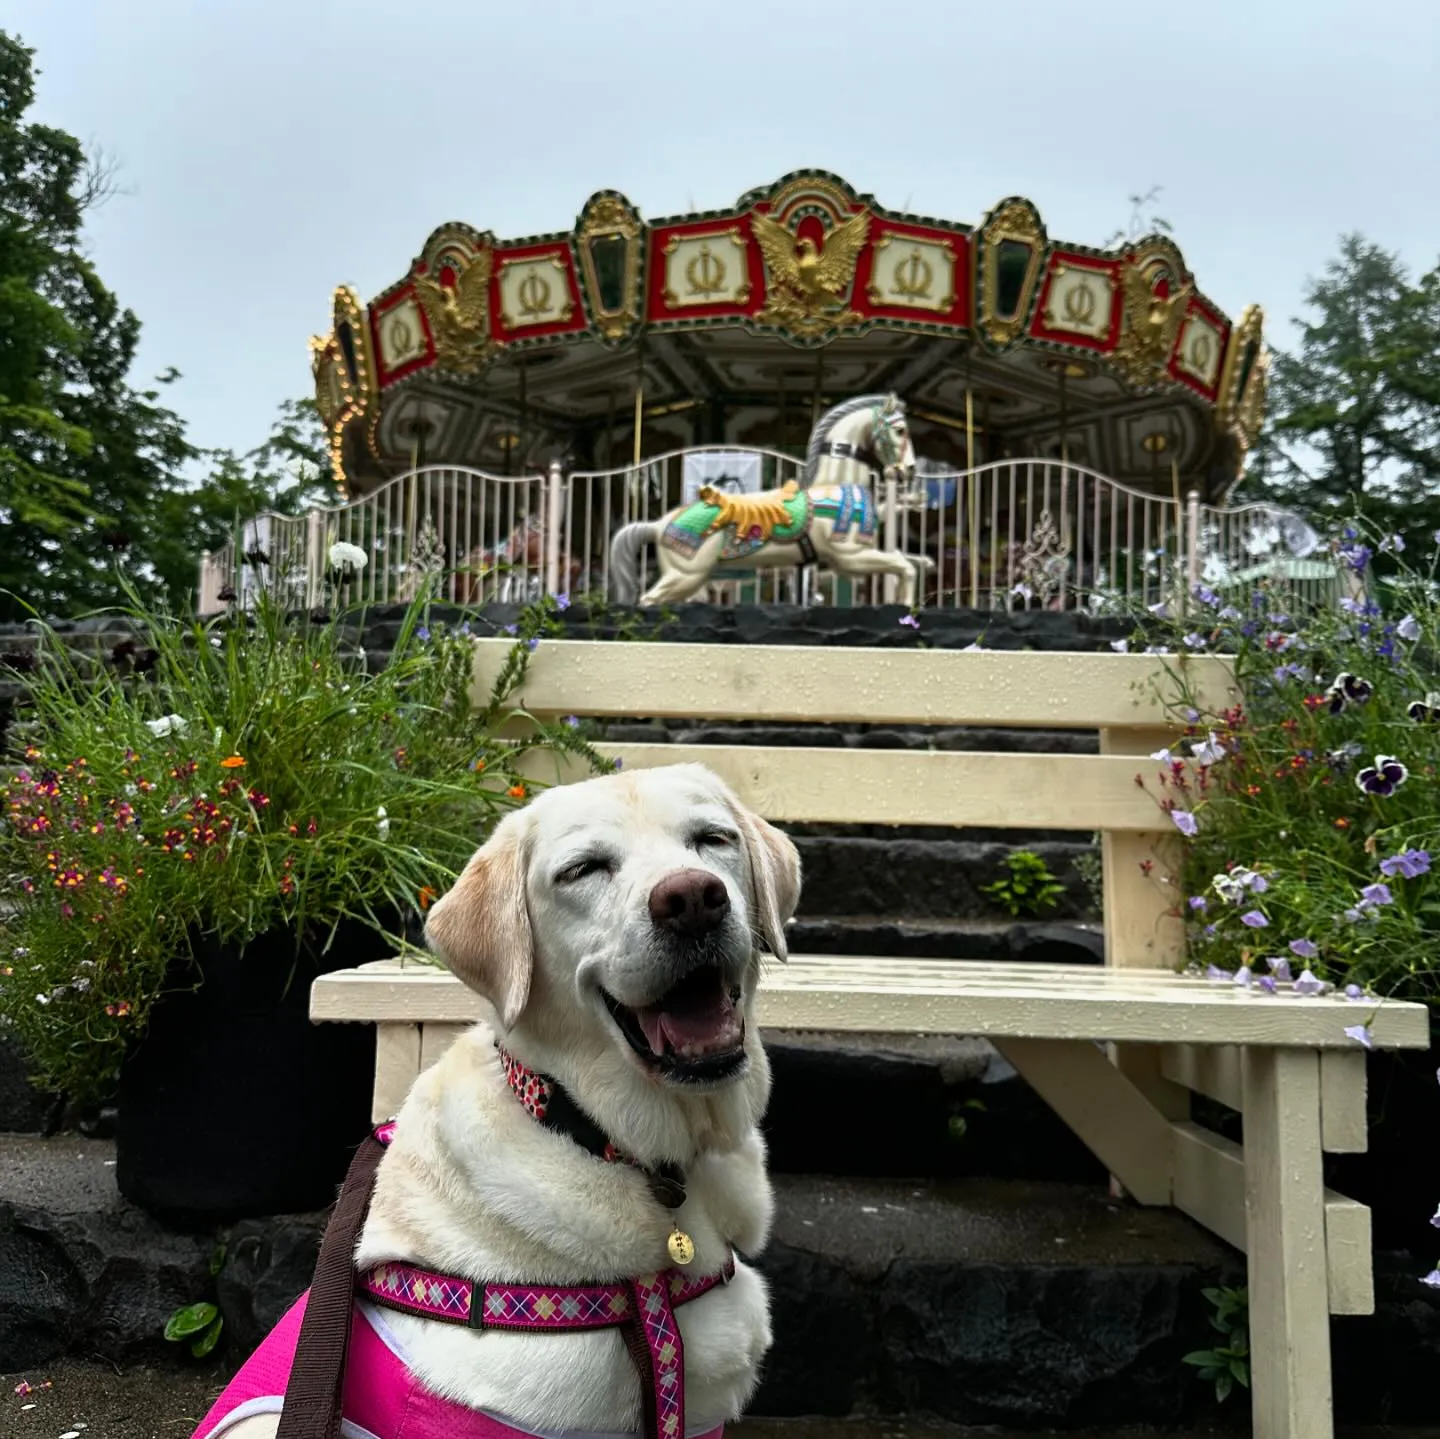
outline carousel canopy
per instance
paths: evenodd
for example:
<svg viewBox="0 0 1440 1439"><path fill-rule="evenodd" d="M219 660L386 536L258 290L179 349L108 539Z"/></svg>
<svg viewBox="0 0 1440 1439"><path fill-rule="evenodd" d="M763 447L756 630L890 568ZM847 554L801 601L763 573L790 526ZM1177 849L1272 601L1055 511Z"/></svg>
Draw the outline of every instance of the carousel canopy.
<svg viewBox="0 0 1440 1439"><path fill-rule="evenodd" d="M829 173L804 170L742 197L733 208L647 222L620 193L592 195L571 231L511 241L453 222L434 230L404 276L365 306L348 286L335 291L331 333L311 341L317 397L338 467L355 495L419 463L465 465L500 473L536 470L555 458L593 469L688 445L737 444L803 451L813 417L839 397L895 390L907 404L919 454L953 467L1009 457L1062 457L1138 487L1170 493L1176 481L1215 500L1232 485L1262 417L1267 361L1258 306L1232 321L1199 290L1175 243L1156 235L1108 251L1051 239L1035 206L1021 197L1002 201L976 226L891 212Z"/></svg>

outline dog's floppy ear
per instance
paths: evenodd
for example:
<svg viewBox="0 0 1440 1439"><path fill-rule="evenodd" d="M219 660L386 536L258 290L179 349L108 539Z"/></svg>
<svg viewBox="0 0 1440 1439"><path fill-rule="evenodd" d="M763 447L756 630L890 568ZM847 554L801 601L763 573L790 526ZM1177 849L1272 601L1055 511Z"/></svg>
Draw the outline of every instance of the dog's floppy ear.
<svg viewBox="0 0 1440 1439"><path fill-rule="evenodd" d="M748 855L755 909L754 921L760 935L776 958L783 961L789 956L784 925L794 914L801 891L801 865L798 851L789 837L730 796L727 802L741 829Z"/></svg>
<svg viewBox="0 0 1440 1439"><path fill-rule="evenodd" d="M519 833L502 825L469 862L453 887L432 907L425 928L426 939L460 980L492 1003L503 1029L511 1029L523 1011L529 996L534 962L533 937L526 901L524 867Z"/></svg>

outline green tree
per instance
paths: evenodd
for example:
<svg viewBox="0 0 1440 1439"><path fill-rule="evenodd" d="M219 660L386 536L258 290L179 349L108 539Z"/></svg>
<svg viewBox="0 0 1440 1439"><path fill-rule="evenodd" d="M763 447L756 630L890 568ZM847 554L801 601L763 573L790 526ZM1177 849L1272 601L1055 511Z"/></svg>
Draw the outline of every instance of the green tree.
<svg viewBox="0 0 1440 1439"><path fill-rule="evenodd" d="M1440 267L1413 283L1398 257L1353 234L1342 239L1340 253L1306 292L1307 311L1294 352L1274 355L1267 424L1247 478L1247 491L1271 497L1323 519L1341 517L1356 504L1378 525L1406 536L1428 535L1440 521Z"/></svg>
<svg viewBox="0 0 1440 1439"><path fill-rule="evenodd" d="M62 131L25 120L34 97L33 52L12 36L0 31L0 522L7 532L0 553L0 620L24 615L27 606L49 615L68 615L118 598L111 558L139 545L149 532L155 501L181 482L181 468L195 456L179 417L160 402L161 387L175 377L173 371L149 390L135 390L128 380L139 336L139 320L110 293L80 248L85 211L104 199L112 187L103 163L88 159L78 141Z"/></svg>
<svg viewBox="0 0 1440 1439"><path fill-rule="evenodd" d="M173 605L183 605L195 589L201 551L218 549L236 534L245 522L266 511L295 516L316 505L335 504L340 498L334 480L327 446L313 399L285 401L268 439L243 457L224 450L208 453L209 473L199 485L167 491L157 502L157 518L142 554Z"/></svg>

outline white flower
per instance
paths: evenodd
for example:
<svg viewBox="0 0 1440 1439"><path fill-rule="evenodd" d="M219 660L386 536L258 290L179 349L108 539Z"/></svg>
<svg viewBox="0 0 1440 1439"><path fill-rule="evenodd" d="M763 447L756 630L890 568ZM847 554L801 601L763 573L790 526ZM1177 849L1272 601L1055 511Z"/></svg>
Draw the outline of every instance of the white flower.
<svg viewBox="0 0 1440 1439"><path fill-rule="evenodd" d="M359 547L346 542L336 542L330 546L328 557L331 568L357 573L364 568L368 561L366 553Z"/></svg>
<svg viewBox="0 0 1440 1439"><path fill-rule="evenodd" d="M172 734L183 734L187 727L187 723L180 715L170 714L159 719L146 722L146 726L155 737L164 738Z"/></svg>
<svg viewBox="0 0 1440 1439"><path fill-rule="evenodd" d="M1114 652L1121 654L1127 653L1129 649L1129 641L1126 639L1118 639L1110 642L1110 646Z"/></svg>
<svg viewBox="0 0 1440 1439"><path fill-rule="evenodd" d="M1206 741L1196 742L1191 743L1192 754L1197 762L1204 766L1212 766L1225 756L1226 750L1223 744L1219 742L1215 733L1211 731Z"/></svg>
<svg viewBox="0 0 1440 1439"><path fill-rule="evenodd" d="M1414 617L1408 614L1399 621L1396 632L1402 640L1409 642L1419 640L1421 633L1421 627Z"/></svg>
<svg viewBox="0 0 1440 1439"><path fill-rule="evenodd" d="M385 807L380 805L377 810L377 826L379 838L383 841L387 840L389 836L390 824Z"/></svg>
<svg viewBox="0 0 1440 1439"><path fill-rule="evenodd" d="M1174 756L1168 748L1164 748L1153 753L1149 756L1152 761L1168 764L1174 762Z"/></svg>

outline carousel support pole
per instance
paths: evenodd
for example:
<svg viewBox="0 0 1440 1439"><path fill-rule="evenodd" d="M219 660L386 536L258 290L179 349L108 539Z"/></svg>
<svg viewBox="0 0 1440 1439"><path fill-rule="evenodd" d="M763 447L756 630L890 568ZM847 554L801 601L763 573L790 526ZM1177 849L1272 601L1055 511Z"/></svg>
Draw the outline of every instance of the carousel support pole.
<svg viewBox="0 0 1440 1439"><path fill-rule="evenodd" d="M899 549L898 516L898 483L894 468L888 468L884 476L884 493L882 527L882 548L890 552ZM890 604L897 603L899 580L895 575L885 575L882 584L883 603Z"/></svg>
<svg viewBox="0 0 1440 1439"><path fill-rule="evenodd" d="M814 386L812 397L811 427L812 432L820 417L823 379L824 349L819 347L816 352L816 362Z"/></svg>
<svg viewBox="0 0 1440 1439"><path fill-rule="evenodd" d="M632 505L638 508L640 497L640 469L642 450L642 434L644 407L644 363L643 338L637 344L637 368L633 423L632 473L629 486Z"/></svg>
<svg viewBox="0 0 1440 1439"><path fill-rule="evenodd" d="M1068 470L1068 436L1067 379L1066 366L1062 363L1058 369L1059 383L1059 416L1062 469Z"/></svg>
<svg viewBox="0 0 1440 1439"><path fill-rule="evenodd" d="M545 586L547 594L554 595L560 592L561 547L561 527L563 508L563 492L564 478L560 460L556 457L549 464L547 485L547 511L545 527Z"/></svg>
<svg viewBox="0 0 1440 1439"><path fill-rule="evenodd" d="M322 593L322 579L326 563L324 517L319 510L312 509L307 514L307 557L306 561L307 593L306 604L312 608L320 604Z"/></svg>
<svg viewBox="0 0 1440 1439"><path fill-rule="evenodd" d="M1187 551L1188 593L1192 596L1200 581L1200 550L1199 543L1200 521L1200 496L1197 490L1191 489L1187 496Z"/></svg>
<svg viewBox="0 0 1440 1439"><path fill-rule="evenodd" d="M975 472L973 391L970 379L970 366L967 358L966 409L966 497L968 509L966 543L969 553L970 589L970 605L972 609L979 609L979 553L978 520L979 510L977 480Z"/></svg>
<svg viewBox="0 0 1440 1439"><path fill-rule="evenodd" d="M1171 471L1172 493L1176 527L1176 560L1177 568L1183 564L1187 566L1188 542L1186 534L1186 517L1181 495L1178 466L1178 459L1172 445ZM1180 598L1180 606L1183 613L1188 610L1190 599L1187 584Z"/></svg>

